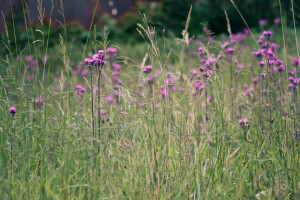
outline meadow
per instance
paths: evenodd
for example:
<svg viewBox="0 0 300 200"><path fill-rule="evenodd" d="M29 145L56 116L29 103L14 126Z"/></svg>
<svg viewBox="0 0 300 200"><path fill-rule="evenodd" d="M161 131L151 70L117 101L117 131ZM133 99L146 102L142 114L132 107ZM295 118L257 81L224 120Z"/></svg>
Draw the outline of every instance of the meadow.
<svg viewBox="0 0 300 200"><path fill-rule="evenodd" d="M282 25L280 17L266 25L261 21L261 28L251 31L245 26L244 32L232 34L228 19L228 35L217 36L206 27L199 28L199 35L191 37L188 33L189 15L181 39L157 34L155 28L148 24L146 16L142 15L143 23L137 25L137 30L145 41L134 45L110 41L109 31L104 27L98 32L91 27L89 33L92 39L80 44L63 30L50 49L47 32L48 26L36 29L29 24L25 31L28 41L24 46L15 44L17 32L5 32L7 40L1 42L7 53L1 57L0 66L0 199L187 199L300 199L300 185L300 148L299 99L300 89L298 36L297 27L290 29Z"/></svg>

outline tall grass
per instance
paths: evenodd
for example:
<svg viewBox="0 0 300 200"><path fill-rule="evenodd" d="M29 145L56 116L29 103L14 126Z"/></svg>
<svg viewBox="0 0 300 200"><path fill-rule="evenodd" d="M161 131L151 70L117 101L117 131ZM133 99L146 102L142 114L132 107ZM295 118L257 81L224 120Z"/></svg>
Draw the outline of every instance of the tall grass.
<svg viewBox="0 0 300 200"><path fill-rule="evenodd" d="M299 85L294 86L290 91L288 87L289 69L295 78L299 77L297 67L290 63L292 58L299 56L297 40L286 34L287 29L282 26L282 33L274 31L270 41L285 47L274 51L279 59L284 59L285 70L273 72L267 58L265 68L259 67L257 58L251 53L258 50L262 47L256 44L260 33L255 32L233 45L231 30L230 37L216 37L211 41L213 35L207 32L194 37L200 42L193 42L188 34L189 14L182 38L160 38L155 29L148 24L146 16L142 14L143 24L137 24L137 30L146 42L137 46L123 45L114 45L105 31L99 39L94 28L94 41L87 40L85 44L77 45L65 29L57 39L57 43L51 50L48 45L51 22L47 28L43 22L43 6L39 7L41 30L36 30L31 23L27 4L22 2L28 42L25 46L11 45L10 37L16 38L17 30L12 37L6 31L7 41L1 41L9 51L1 60L0 113L0 199L282 199L299 199L300 185L299 140L300 136L297 115L299 108ZM103 49L107 57L106 64L99 68L82 64L84 58L93 56L99 49ZM221 48L225 41L229 41L234 49L233 56L229 55L228 48ZM109 50L108 45L118 46L118 55L114 56ZM255 89L247 95L244 83ZM10 106L16 107L16 113L13 118L9 111ZM233 64L235 60L244 67L235 72L238 67ZM213 62L209 66L204 67L203 59ZM90 67L90 74L84 75L82 71ZM251 79L259 77L259 84L253 83ZM115 76L124 82L117 84L114 80ZM115 102L109 104L108 96L112 96ZM196 90L196 81L200 81L201 88ZM79 84L88 91L75 89ZM198 47L202 47L203 55L199 56ZM50 60L43 62L42 58L48 55ZM148 65L152 66L150 72L144 71ZM121 69L115 70L116 63L121 65ZM264 79L261 75L262 71L268 74ZM204 73L197 70L199 66L203 67ZM110 75L118 70L121 75ZM59 12L64 13L62 4ZM294 30L297 39L296 23ZM44 97L44 105L40 104ZM38 68L35 72L33 65ZM32 41L28 34L32 34ZM93 26L93 21L89 33Z"/></svg>

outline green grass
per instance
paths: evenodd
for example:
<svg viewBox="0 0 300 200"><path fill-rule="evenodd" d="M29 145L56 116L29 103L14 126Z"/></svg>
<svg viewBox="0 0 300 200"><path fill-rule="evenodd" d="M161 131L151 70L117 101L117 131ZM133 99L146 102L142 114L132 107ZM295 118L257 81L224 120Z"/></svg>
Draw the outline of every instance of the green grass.
<svg viewBox="0 0 300 200"><path fill-rule="evenodd" d="M30 39L25 46L7 46L8 53L1 59L0 117L0 199L300 199L300 171L299 145L293 134L299 127L299 104L299 85L294 95L288 88L287 72L261 82L272 91L260 102L258 88L253 86L252 79L259 74L258 62L251 52L259 49L249 35L245 41L236 43L233 59L246 66L234 80L233 89L230 91L230 61L221 51L221 43L225 36L216 37L215 42L207 47L207 53L222 53L219 69L206 81L207 87L198 97L192 94L190 70L202 65L201 59L194 55L198 47L195 43L190 46L175 38L157 38L147 31L143 32L146 42L134 45L109 43L118 47L118 57L106 64L101 81L101 109L107 109L107 114L101 117L100 138L98 138L97 114L95 136L92 135L91 96L89 89L90 76L73 76L72 72L76 69L76 64L100 49L106 48L101 37L87 43L87 48L84 55L84 44L76 42L76 38L62 34L61 38L55 38L56 42L52 48L47 47L47 36L42 33ZM110 68L111 62L118 62L122 67L120 74L123 84L120 90L123 94L119 105L111 105L106 102L105 97L114 93ZM282 48L275 54L281 59L287 58L286 70L291 70L290 60L297 56L293 30L289 30L286 40L287 53ZM176 88L185 87L183 92L174 92L172 98L162 99L160 95L160 88L165 85L168 70L177 76ZM154 96L150 97L147 83L141 89L137 83L144 83L147 77L140 71L143 65L143 58L147 58L145 64L151 64L158 77L154 85ZM31 81L25 80L27 71L25 58L29 54L38 60L38 70ZM277 28L273 30L272 40L283 47L281 31ZM82 84L87 90L81 100L75 93L76 84ZM256 89L250 97L243 95L245 83ZM41 110L33 103L41 95L45 100L45 105ZM238 118L247 118L250 123L249 127L243 129L238 123ZM45 66L41 61L41 57L46 54L51 57ZM18 110L14 117L8 112L12 105ZM275 103L278 96L287 98L283 104ZM206 101L208 96L213 96L213 102ZM255 32L254 35L257 40L261 32ZM96 98L94 106L97 113L98 104ZM266 109L267 102L271 105L271 110ZM21 56L22 62L17 62L17 56ZM74 62L75 66L71 67L69 62ZM96 85L96 76L94 76L94 88ZM9 88L4 87L5 82L9 84ZM202 43L204 36L199 36ZM34 31L29 28L28 34ZM58 71L60 77L55 76Z"/></svg>

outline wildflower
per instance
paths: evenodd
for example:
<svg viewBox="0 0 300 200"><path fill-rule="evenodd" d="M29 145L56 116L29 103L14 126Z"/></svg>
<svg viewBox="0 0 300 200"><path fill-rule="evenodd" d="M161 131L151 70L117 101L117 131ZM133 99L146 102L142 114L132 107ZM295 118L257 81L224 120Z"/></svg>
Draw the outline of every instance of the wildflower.
<svg viewBox="0 0 300 200"><path fill-rule="evenodd" d="M11 115L12 113L13 118L16 112L16 108L15 107L11 107L9 108Z"/></svg>
<svg viewBox="0 0 300 200"><path fill-rule="evenodd" d="M107 111L105 110L100 110L100 114L102 115L106 115Z"/></svg>
<svg viewBox="0 0 300 200"><path fill-rule="evenodd" d="M272 32L270 31L263 31L263 35L267 38L268 41L271 37L272 35Z"/></svg>
<svg viewBox="0 0 300 200"><path fill-rule="evenodd" d="M229 48L225 50L225 54L231 57L232 55L233 57L234 49L233 48Z"/></svg>
<svg viewBox="0 0 300 200"><path fill-rule="evenodd" d="M84 76L86 76L88 74L88 70L86 69L85 69L81 71L81 75Z"/></svg>
<svg viewBox="0 0 300 200"><path fill-rule="evenodd" d="M254 84L257 84L259 80L259 78L257 77L255 78L253 78L252 81Z"/></svg>
<svg viewBox="0 0 300 200"><path fill-rule="evenodd" d="M120 65L116 63L112 63L112 67L116 70L120 70L121 68L121 66Z"/></svg>
<svg viewBox="0 0 300 200"><path fill-rule="evenodd" d="M244 96L249 96L250 94L251 93L255 90L253 88L249 88L249 90L248 88L244 94Z"/></svg>
<svg viewBox="0 0 300 200"><path fill-rule="evenodd" d="M284 71L285 67L284 65L280 65L278 68L279 73L280 72Z"/></svg>
<svg viewBox="0 0 300 200"><path fill-rule="evenodd" d="M151 75L147 81L149 85L152 85L154 83L157 76L157 74L153 74L152 77Z"/></svg>
<svg viewBox="0 0 300 200"><path fill-rule="evenodd" d="M46 63L48 61L49 57L50 56L44 56L42 59L43 63Z"/></svg>
<svg viewBox="0 0 300 200"><path fill-rule="evenodd" d="M178 90L178 91L183 92L184 90L184 88L183 87L179 87Z"/></svg>
<svg viewBox="0 0 300 200"><path fill-rule="evenodd" d="M83 95L86 90L82 85L76 85L76 94L79 96L83 96Z"/></svg>
<svg viewBox="0 0 300 200"><path fill-rule="evenodd" d="M291 63L295 65L296 66L298 66L300 62L299 59L295 58L293 59L292 59Z"/></svg>
<svg viewBox="0 0 300 200"><path fill-rule="evenodd" d="M267 22L265 19L261 19L259 22L260 27L261 26L264 26Z"/></svg>
<svg viewBox="0 0 300 200"><path fill-rule="evenodd" d="M205 52L201 46L198 48L198 55L201 57L203 57L205 53Z"/></svg>
<svg viewBox="0 0 300 200"><path fill-rule="evenodd" d="M247 89L248 87L248 85L246 84L244 84L244 88Z"/></svg>
<svg viewBox="0 0 300 200"><path fill-rule="evenodd" d="M116 104L116 100L112 97L111 96L107 96L106 99L107 103L112 104Z"/></svg>
<svg viewBox="0 0 300 200"><path fill-rule="evenodd" d="M198 70L202 72L205 70L204 68L200 66L199 68L198 66Z"/></svg>
<svg viewBox="0 0 300 200"><path fill-rule="evenodd" d="M267 103L266 108L269 109L270 107L269 103L268 105Z"/></svg>
<svg viewBox="0 0 300 200"><path fill-rule="evenodd" d="M40 95L39 99L36 99L35 102L37 106L38 109L42 109L43 105L45 104L44 100Z"/></svg>
<svg viewBox="0 0 300 200"><path fill-rule="evenodd" d="M197 74L197 70L193 69L189 71L191 72L190 73L193 75Z"/></svg>
<svg viewBox="0 0 300 200"><path fill-rule="evenodd" d="M272 21L276 24L279 24L280 22L280 18L276 18Z"/></svg>
<svg viewBox="0 0 300 200"><path fill-rule="evenodd" d="M4 86L5 88L9 88L9 84L6 83Z"/></svg>
<svg viewBox="0 0 300 200"><path fill-rule="evenodd" d="M207 99L208 102L212 102L212 97L210 95Z"/></svg>
<svg viewBox="0 0 300 200"><path fill-rule="evenodd" d="M242 128L248 127L249 125L249 121L246 119L240 118L242 119L238 120L238 122Z"/></svg>
<svg viewBox="0 0 300 200"><path fill-rule="evenodd" d="M152 66L150 65L146 66L145 67L142 71L147 74L149 74L152 70Z"/></svg>

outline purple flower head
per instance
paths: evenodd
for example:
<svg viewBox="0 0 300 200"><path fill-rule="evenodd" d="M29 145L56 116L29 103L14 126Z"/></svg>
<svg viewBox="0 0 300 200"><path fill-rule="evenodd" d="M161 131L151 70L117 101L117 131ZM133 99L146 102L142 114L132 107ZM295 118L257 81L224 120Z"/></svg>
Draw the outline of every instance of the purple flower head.
<svg viewBox="0 0 300 200"><path fill-rule="evenodd" d="M178 91L183 92L184 90L184 88L183 87L179 87L178 90Z"/></svg>
<svg viewBox="0 0 300 200"><path fill-rule="evenodd" d="M82 85L76 85L75 89L76 87L76 94L79 96L83 96L83 95L86 90Z"/></svg>
<svg viewBox="0 0 300 200"><path fill-rule="evenodd" d="M259 65L260 67L264 67L265 63L264 61L259 61Z"/></svg>
<svg viewBox="0 0 300 200"><path fill-rule="evenodd" d="M288 87L289 89L293 89L294 85L293 87L293 84L289 84Z"/></svg>
<svg viewBox="0 0 300 200"><path fill-rule="evenodd" d="M145 73L148 74L152 71L152 66L150 65L146 66L141 70Z"/></svg>
<svg viewBox="0 0 300 200"><path fill-rule="evenodd" d="M148 81L147 81L149 85L155 84L154 83L157 76L157 74L153 74L153 75L149 77Z"/></svg>
<svg viewBox="0 0 300 200"><path fill-rule="evenodd" d="M32 62L33 58L33 56L27 56L26 59L27 62Z"/></svg>
<svg viewBox="0 0 300 200"><path fill-rule="evenodd" d="M14 107L10 107L9 109L10 113L14 116L14 115L16 112L16 108Z"/></svg>
<svg viewBox="0 0 300 200"><path fill-rule="evenodd" d="M263 35L267 38L268 41L271 37L272 35L272 32L270 31L263 31Z"/></svg>
<svg viewBox="0 0 300 200"><path fill-rule="evenodd" d="M221 46L224 50L230 46L230 43L228 42L226 42L222 45Z"/></svg>
<svg viewBox="0 0 300 200"><path fill-rule="evenodd" d="M107 111L105 110L100 110L100 114L102 115L106 115Z"/></svg>
<svg viewBox="0 0 300 200"><path fill-rule="evenodd" d="M251 93L255 90L253 88L249 88L249 90L248 88L244 94L244 96L249 96L250 94Z"/></svg>
<svg viewBox="0 0 300 200"><path fill-rule="evenodd" d="M291 63L295 65L296 66L298 66L300 62L299 59L295 58L293 59L292 59Z"/></svg>
<svg viewBox="0 0 300 200"><path fill-rule="evenodd" d="M48 61L49 57L50 56L44 56L42 59L43 63L46 63Z"/></svg>
<svg viewBox="0 0 300 200"><path fill-rule="evenodd" d="M116 70L120 70L121 68L121 66L120 65L116 63L112 63L112 67Z"/></svg>
<svg viewBox="0 0 300 200"><path fill-rule="evenodd" d="M248 84L244 84L244 88L247 89L248 88Z"/></svg>
<svg viewBox="0 0 300 200"><path fill-rule="evenodd" d="M270 107L269 103L268 105L267 103L266 108L269 109Z"/></svg>
<svg viewBox="0 0 300 200"><path fill-rule="evenodd" d="M118 71L113 71L112 74L112 76L119 76L120 72Z"/></svg>
<svg viewBox="0 0 300 200"><path fill-rule="evenodd" d="M202 72L205 70L204 68L200 66L199 68L198 66L198 70Z"/></svg>
<svg viewBox="0 0 300 200"><path fill-rule="evenodd" d="M116 100L112 97L111 96L107 96L106 99L107 103L110 104L116 104Z"/></svg>
<svg viewBox="0 0 300 200"><path fill-rule="evenodd" d="M283 72L285 68L285 66L284 65L280 65L278 68L279 73L280 72Z"/></svg>
<svg viewBox="0 0 300 200"><path fill-rule="evenodd" d="M4 86L5 88L9 88L9 84L6 83Z"/></svg>
<svg viewBox="0 0 300 200"><path fill-rule="evenodd" d="M267 22L265 19L261 19L260 21L259 19L259 24L260 26L264 26Z"/></svg>
<svg viewBox="0 0 300 200"><path fill-rule="evenodd" d="M121 84L123 83L121 79L115 76L114 78L113 76L113 80L119 85L123 85Z"/></svg>
<svg viewBox="0 0 300 200"><path fill-rule="evenodd" d="M107 52L109 53L114 57L118 56L117 55L117 48L112 47L108 47L110 48L107 48Z"/></svg>
<svg viewBox="0 0 300 200"><path fill-rule="evenodd" d="M197 74L197 70L196 69L192 69L191 68L190 73L193 75Z"/></svg>
<svg viewBox="0 0 300 200"><path fill-rule="evenodd" d="M229 56L232 56L234 52L234 49L232 48L228 48L225 50L225 54Z"/></svg>
<svg viewBox="0 0 300 200"><path fill-rule="evenodd" d="M37 100L36 98L35 104L36 102L37 108L42 109L43 105L45 104L44 99L40 96Z"/></svg>
<svg viewBox="0 0 300 200"><path fill-rule="evenodd" d="M240 118L242 119L238 120L238 122L242 128L248 127L249 125L249 121L246 119Z"/></svg>
<svg viewBox="0 0 300 200"><path fill-rule="evenodd" d="M280 22L280 18L276 18L272 21L276 24L279 24Z"/></svg>
<svg viewBox="0 0 300 200"><path fill-rule="evenodd" d="M84 76L86 76L88 74L88 70L86 69L85 69L81 71L81 75Z"/></svg>
<svg viewBox="0 0 300 200"><path fill-rule="evenodd" d="M212 102L212 97L210 95L207 99L208 102Z"/></svg>
<svg viewBox="0 0 300 200"><path fill-rule="evenodd" d="M198 48L198 53L200 57L203 57L205 53L205 52L201 46Z"/></svg>
<svg viewBox="0 0 300 200"><path fill-rule="evenodd" d="M98 53L99 57L102 58L103 58L105 54L104 50L99 50Z"/></svg>

